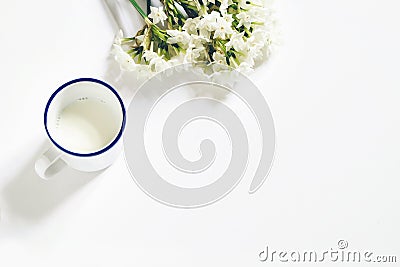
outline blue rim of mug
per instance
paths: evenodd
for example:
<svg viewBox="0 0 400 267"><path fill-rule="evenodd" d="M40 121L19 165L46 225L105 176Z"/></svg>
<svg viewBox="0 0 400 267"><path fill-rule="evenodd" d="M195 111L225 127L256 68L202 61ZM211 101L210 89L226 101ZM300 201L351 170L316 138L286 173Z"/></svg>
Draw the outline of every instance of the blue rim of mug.
<svg viewBox="0 0 400 267"><path fill-rule="evenodd" d="M125 107L121 98L117 92L113 87L106 83L100 80L92 78L80 78L69 81L61 86L52 94L47 103L44 114L44 124L46 132L48 136L54 145L62 151L74 156L86 157L95 156L103 153L113 147L119 140L122 136L125 127L126 121L126 112ZM110 144L100 150L94 152L88 153L80 153L74 152L64 148L55 141L51 136L48 129L47 124L47 116L50 105L57 94L67 87L71 85L80 82L91 82L99 84L104 86L107 88L115 95L119 102L122 110L123 115L121 127L118 134Z"/></svg>

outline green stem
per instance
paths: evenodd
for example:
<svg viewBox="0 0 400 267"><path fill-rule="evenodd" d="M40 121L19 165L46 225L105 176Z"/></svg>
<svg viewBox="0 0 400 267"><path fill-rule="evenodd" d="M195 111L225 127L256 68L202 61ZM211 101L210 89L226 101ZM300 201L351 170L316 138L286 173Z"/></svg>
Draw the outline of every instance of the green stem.
<svg viewBox="0 0 400 267"><path fill-rule="evenodd" d="M135 0L129 0L135 8L140 14L143 18L147 18L147 15L146 14L138 4Z"/></svg>

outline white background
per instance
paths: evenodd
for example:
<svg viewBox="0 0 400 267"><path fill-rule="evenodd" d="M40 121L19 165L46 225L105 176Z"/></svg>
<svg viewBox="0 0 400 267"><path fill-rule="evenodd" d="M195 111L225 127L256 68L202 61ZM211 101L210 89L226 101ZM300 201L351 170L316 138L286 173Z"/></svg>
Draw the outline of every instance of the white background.
<svg viewBox="0 0 400 267"><path fill-rule="evenodd" d="M400 261L400 193L400 82L399 73L400 51L398 1L343 0L333 1L276 1L275 5L284 42L273 58L250 77L263 93L274 115L278 143L275 162L267 181L255 195L247 194L252 175L246 175L239 186L224 199L206 208L187 210L168 207L151 199L136 186L129 174L122 155L110 168L98 174L82 174L68 169L50 182L40 180L33 171L33 162L48 145L43 127L43 110L49 96L62 83L78 77L94 77L106 80L118 87L123 97L130 97L137 85L130 80L130 88L114 82L112 78L118 71L109 63L108 53L116 29L101 1L95 0L43 1L3 1L0 11L0 112L1 116L0 147L0 266L236 266L260 266L272 264L258 261L258 254L266 245L275 250L325 250L336 247L339 239L348 240L350 250L369 250L381 255L396 255Z"/></svg>

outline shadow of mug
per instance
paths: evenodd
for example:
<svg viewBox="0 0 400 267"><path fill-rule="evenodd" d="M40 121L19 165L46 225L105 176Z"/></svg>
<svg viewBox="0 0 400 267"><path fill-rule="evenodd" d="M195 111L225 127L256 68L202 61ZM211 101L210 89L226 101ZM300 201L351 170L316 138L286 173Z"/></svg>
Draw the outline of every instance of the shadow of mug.
<svg viewBox="0 0 400 267"><path fill-rule="evenodd" d="M10 179L9 183L4 186L1 192L3 204L10 222L12 224L15 220L33 223L39 221L47 216L76 191L88 183L94 178L103 172L104 170L93 172L81 172L73 169L67 166L54 175L54 179L50 180L43 180L35 173L34 165L36 160L45 149L49 147L49 142L45 142L29 161L22 167L20 172Z"/></svg>

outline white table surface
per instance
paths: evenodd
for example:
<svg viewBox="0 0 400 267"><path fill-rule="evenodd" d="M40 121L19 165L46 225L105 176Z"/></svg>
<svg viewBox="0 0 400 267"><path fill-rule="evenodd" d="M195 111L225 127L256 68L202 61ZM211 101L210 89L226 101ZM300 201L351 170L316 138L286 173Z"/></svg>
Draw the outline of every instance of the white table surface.
<svg viewBox="0 0 400 267"><path fill-rule="evenodd" d="M275 5L284 42L273 58L250 77L263 93L273 113L278 141L275 163L265 184L253 196L247 193L252 174L247 174L237 188L221 201L203 208L187 210L168 207L153 200L140 190L130 176L122 155L111 167L100 173L84 174L67 169L50 182L39 179L32 170L35 159L48 145L42 122L44 107L50 94L62 83L77 77L94 77L106 80L118 87L125 98L131 96L136 85L131 82L131 88L115 82L118 71L108 58L109 49L116 29L101 1L97 0L44 1L5 1L0 10L0 60L1 80L0 114L2 126L0 133L0 266L176 266L262 266L270 263L259 261L258 254L267 245L276 249L322 251L336 246L338 240L345 239L353 250L370 250L382 255L396 255L400 262L400 193L400 72L399 1L358 0L319 1L315 0L293 1L276 1ZM389 263L384 266L397 266Z"/></svg>

